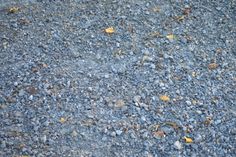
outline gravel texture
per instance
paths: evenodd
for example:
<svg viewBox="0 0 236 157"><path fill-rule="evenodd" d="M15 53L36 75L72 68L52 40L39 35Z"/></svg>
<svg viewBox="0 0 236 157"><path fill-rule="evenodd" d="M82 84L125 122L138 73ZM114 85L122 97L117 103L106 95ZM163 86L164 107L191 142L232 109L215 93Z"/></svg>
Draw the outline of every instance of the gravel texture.
<svg viewBox="0 0 236 157"><path fill-rule="evenodd" d="M233 157L236 153L236 44L236 0L204 0L73 0L0 0L0 152L0 157L78 157L151 157L168 156L205 157ZM109 34L103 31L109 27L113 27L116 32Z"/></svg>

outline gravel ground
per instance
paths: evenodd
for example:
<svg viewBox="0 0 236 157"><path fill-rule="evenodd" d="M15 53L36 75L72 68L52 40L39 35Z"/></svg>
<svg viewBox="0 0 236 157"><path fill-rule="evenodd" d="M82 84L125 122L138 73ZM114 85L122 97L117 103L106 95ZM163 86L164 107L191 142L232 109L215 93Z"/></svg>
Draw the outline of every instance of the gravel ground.
<svg viewBox="0 0 236 157"><path fill-rule="evenodd" d="M233 157L236 153L236 56L236 0L213 1L207 0L62 0L0 0L0 152L0 157L81 157L139 157L180 156L203 157L207 156L224 157ZM107 33L103 30L110 27L114 27L114 33Z"/></svg>

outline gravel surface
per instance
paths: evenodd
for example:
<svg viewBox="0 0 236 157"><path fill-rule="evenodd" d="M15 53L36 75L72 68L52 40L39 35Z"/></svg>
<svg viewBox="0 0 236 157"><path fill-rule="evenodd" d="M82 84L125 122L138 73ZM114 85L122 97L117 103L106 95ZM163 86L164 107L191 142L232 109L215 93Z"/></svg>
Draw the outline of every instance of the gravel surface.
<svg viewBox="0 0 236 157"><path fill-rule="evenodd" d="M202 157L233 157L236 153L236 45L236 0L213 1L207 0L198 1L194 0L45 0L0 0L0 152L0 157L117 157L167 157L171 156ZM115 31L106 33L105 29L110 27Z"/></svg>

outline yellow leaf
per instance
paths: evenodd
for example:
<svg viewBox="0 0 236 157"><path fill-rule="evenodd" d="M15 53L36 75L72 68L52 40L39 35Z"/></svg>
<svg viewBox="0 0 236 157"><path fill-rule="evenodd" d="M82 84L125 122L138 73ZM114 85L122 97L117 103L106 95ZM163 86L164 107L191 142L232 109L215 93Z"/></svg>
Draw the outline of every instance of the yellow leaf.
<svg viewBox="0 0 236 157"><path fill-rule="evenodd" d="M15 13L19 11L21 9L18 7L13 7L9 8L8 12L11 13Z"/></svg>
<svg viewBox="0 0 236 157"><path fill-rule="evenodd" d="M185 142L188 143L192 143L194 141L192 139L188 137L184 137Z"/></svg>
<svg viewBox="0 0 236 157"><path fill-rule="evenodd" d="M113 27L109 27L105 29L105 32L109 34L111 34L115 32L115 29Z"/></svg>
<svg viewBox="0 0 236 157"><path fill-rule="evenodd" d="M59 123L65 123L66 121L66 119L62 117L61 117L59 121L61 122Z"/></svg>
<svg viewBox="0 0 236 157"><path fill-rule="evenodd" d="M166 37L170 40L173 40L175 37L176 36L172 34L168 34Z"/></svg>
<svg viewBox="0 0 236 157"><path fill-rule="evenodd" d="M169 96L165 95L161 95L160 97L160 101L161 100L166 102L171 100L170 99Z"/></svg>
<svg viewBox="0 0 236 157"><path fill-rule="evenodd" d="M186 16L178 16L175 18L179 21L183 21L185 17Z"/></svg>

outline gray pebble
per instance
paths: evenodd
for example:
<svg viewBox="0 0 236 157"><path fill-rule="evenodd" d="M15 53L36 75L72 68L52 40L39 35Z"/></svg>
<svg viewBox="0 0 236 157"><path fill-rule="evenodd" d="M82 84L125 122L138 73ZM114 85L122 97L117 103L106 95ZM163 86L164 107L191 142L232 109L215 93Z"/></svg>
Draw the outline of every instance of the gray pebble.
<svg viewBox="0 0 236 157"><path fill-rule="evenodd" d="M177 140L174 144L174 147L179 150L181 150L183 148L181 143L178 141Z"/></svg>

